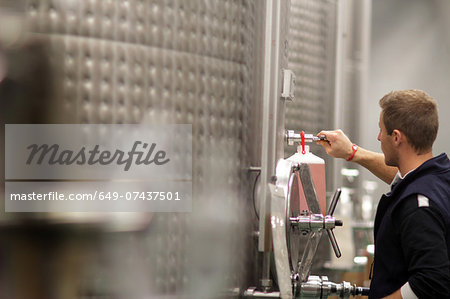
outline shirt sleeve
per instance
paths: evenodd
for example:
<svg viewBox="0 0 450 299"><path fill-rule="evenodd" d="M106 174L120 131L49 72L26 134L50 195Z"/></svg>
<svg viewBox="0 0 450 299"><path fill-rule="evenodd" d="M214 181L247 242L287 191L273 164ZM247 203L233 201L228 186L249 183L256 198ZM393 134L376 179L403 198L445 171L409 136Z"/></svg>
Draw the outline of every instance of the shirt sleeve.
<svg viewBox="0 0 450 299"><path fill-rule="evenodd" d="M408 266L409 284L413 292L420 298L450 298L450 263L447 248L446 233L446 229L444 218L436 204L431 199L427 200L424 196L415 194L407 198L399 208L397 213L393 215L395 217L394 221L399 231L402 249Z"/></svg>
<svg viewBox="0 0 450 299"><path fill-rule="evenodd" d="M412 290L409 284L409 282L406 282L401 288L401 295L403 299L418 299L418 298L414 292Z"/></svg>

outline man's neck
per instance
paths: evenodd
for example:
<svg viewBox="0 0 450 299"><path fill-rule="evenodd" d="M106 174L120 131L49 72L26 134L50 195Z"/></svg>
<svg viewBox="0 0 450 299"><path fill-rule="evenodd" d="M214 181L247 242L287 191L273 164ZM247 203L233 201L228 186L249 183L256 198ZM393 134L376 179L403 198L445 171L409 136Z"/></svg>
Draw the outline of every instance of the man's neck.
<svg viewBox="0 0 450 299"><path fill-rule="evenodd" d="M400 162L398 167L401 175L403 177L408 173L421 165L425 162L433 157L432 151L430 149L430 151L423 154L418 154L413 151L409 151L400 155Z"/></svg>

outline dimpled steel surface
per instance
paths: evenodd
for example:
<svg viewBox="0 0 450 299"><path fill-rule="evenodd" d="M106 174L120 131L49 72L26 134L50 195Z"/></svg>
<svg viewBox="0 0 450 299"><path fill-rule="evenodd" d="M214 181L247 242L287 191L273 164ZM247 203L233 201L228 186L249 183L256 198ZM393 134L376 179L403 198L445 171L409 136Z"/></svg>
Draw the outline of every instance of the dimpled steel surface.
<svg viewBox="0 0 450 299"><path fill-rule="evenodd" d="M251 269L246 266L253 251L247 250L250 207L246 173L243 169L248 166L247 148L250 101L253 96L255 1L113 0L27 0L26 5L26 18L31 39L47 44L53 75L55 118L66 123L191 123L193 131L193 212L189 214L155 214L146 230L101 237L101 249L96 254L98 258L88 267L79 294L119 294L119 297L141 298L154 295L187 295L193 298L212 298L222 290L247 286L246 277Z"/></svg>
<svg viewBox="0 0 450 299"><path fill-rule="evenodd" d="M291 0L291 7L289 41L289 68L296 74L295 89L295 101L286 103L286 128L293 130L302 130L306 132L316 133L331 124L334 98L334 56L335 46L334 41L336 28L335 24L336 2L326 0Z"/></svg>
<svg viewBox="0 0 450 299"><path fill-rule="evenodd" d="M336 15L337 5L336 1L322 0L291 0L289 43L289 68L296 74L295 87L295 98L293 102L286 101L286 117L285 121L286 129L315 134L324 129L329 129L333 127L334 95L334 75L335 55ZM313 270L320 268L329 257L329 244L328 240L323 240L318 248L313 265ZM312 145L311 150L325 159L327 166L327 190L330 190L332 179L332 159L319 150L318 146ZM285 151L287 156L295 152L295 146L285 146ZM300 247L303 248L307 238L303 238Z"/></svg>

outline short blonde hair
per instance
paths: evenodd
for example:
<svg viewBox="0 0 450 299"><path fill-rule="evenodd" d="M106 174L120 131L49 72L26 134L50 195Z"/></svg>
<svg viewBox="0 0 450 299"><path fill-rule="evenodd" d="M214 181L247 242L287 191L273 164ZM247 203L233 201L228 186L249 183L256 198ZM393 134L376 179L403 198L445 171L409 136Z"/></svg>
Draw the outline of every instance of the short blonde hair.
<svg viewBox="0 0 450 299"><path fill-rule="evenodd" d="M407 137L408 141L418 154L423 153L431 149L437 135L439 125L437 107L436 101L430 96L423 91L414 89L409 90L393 91L385 95L379 102L380 107L382 108L383 122L386 128L388 135L391 135L394 129L401 131Z"/></svg>

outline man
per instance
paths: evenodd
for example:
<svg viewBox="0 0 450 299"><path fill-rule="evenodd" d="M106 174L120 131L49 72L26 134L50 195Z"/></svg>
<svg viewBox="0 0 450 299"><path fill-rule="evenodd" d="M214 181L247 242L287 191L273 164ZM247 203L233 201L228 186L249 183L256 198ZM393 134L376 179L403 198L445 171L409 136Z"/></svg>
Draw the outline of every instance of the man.
<svg viewBox="0 0 450 299"><path fill-rule="evenodd" d="M319 141L329 155L355 162L365 167L385 182L391 184L391 191L382 196L378 205L374 226L375 244L374 265L369 298L450 298L450 161L446 154L433 157L432 146L438 132L438 117L436 101L424 92L419 90L405 90L388 93L380 101L381 111L379 124L380 130L378 137L384 155L369 151L352 144L348 137L341 131L323 131L318 134L325 134L328 141Z"/></svg>

